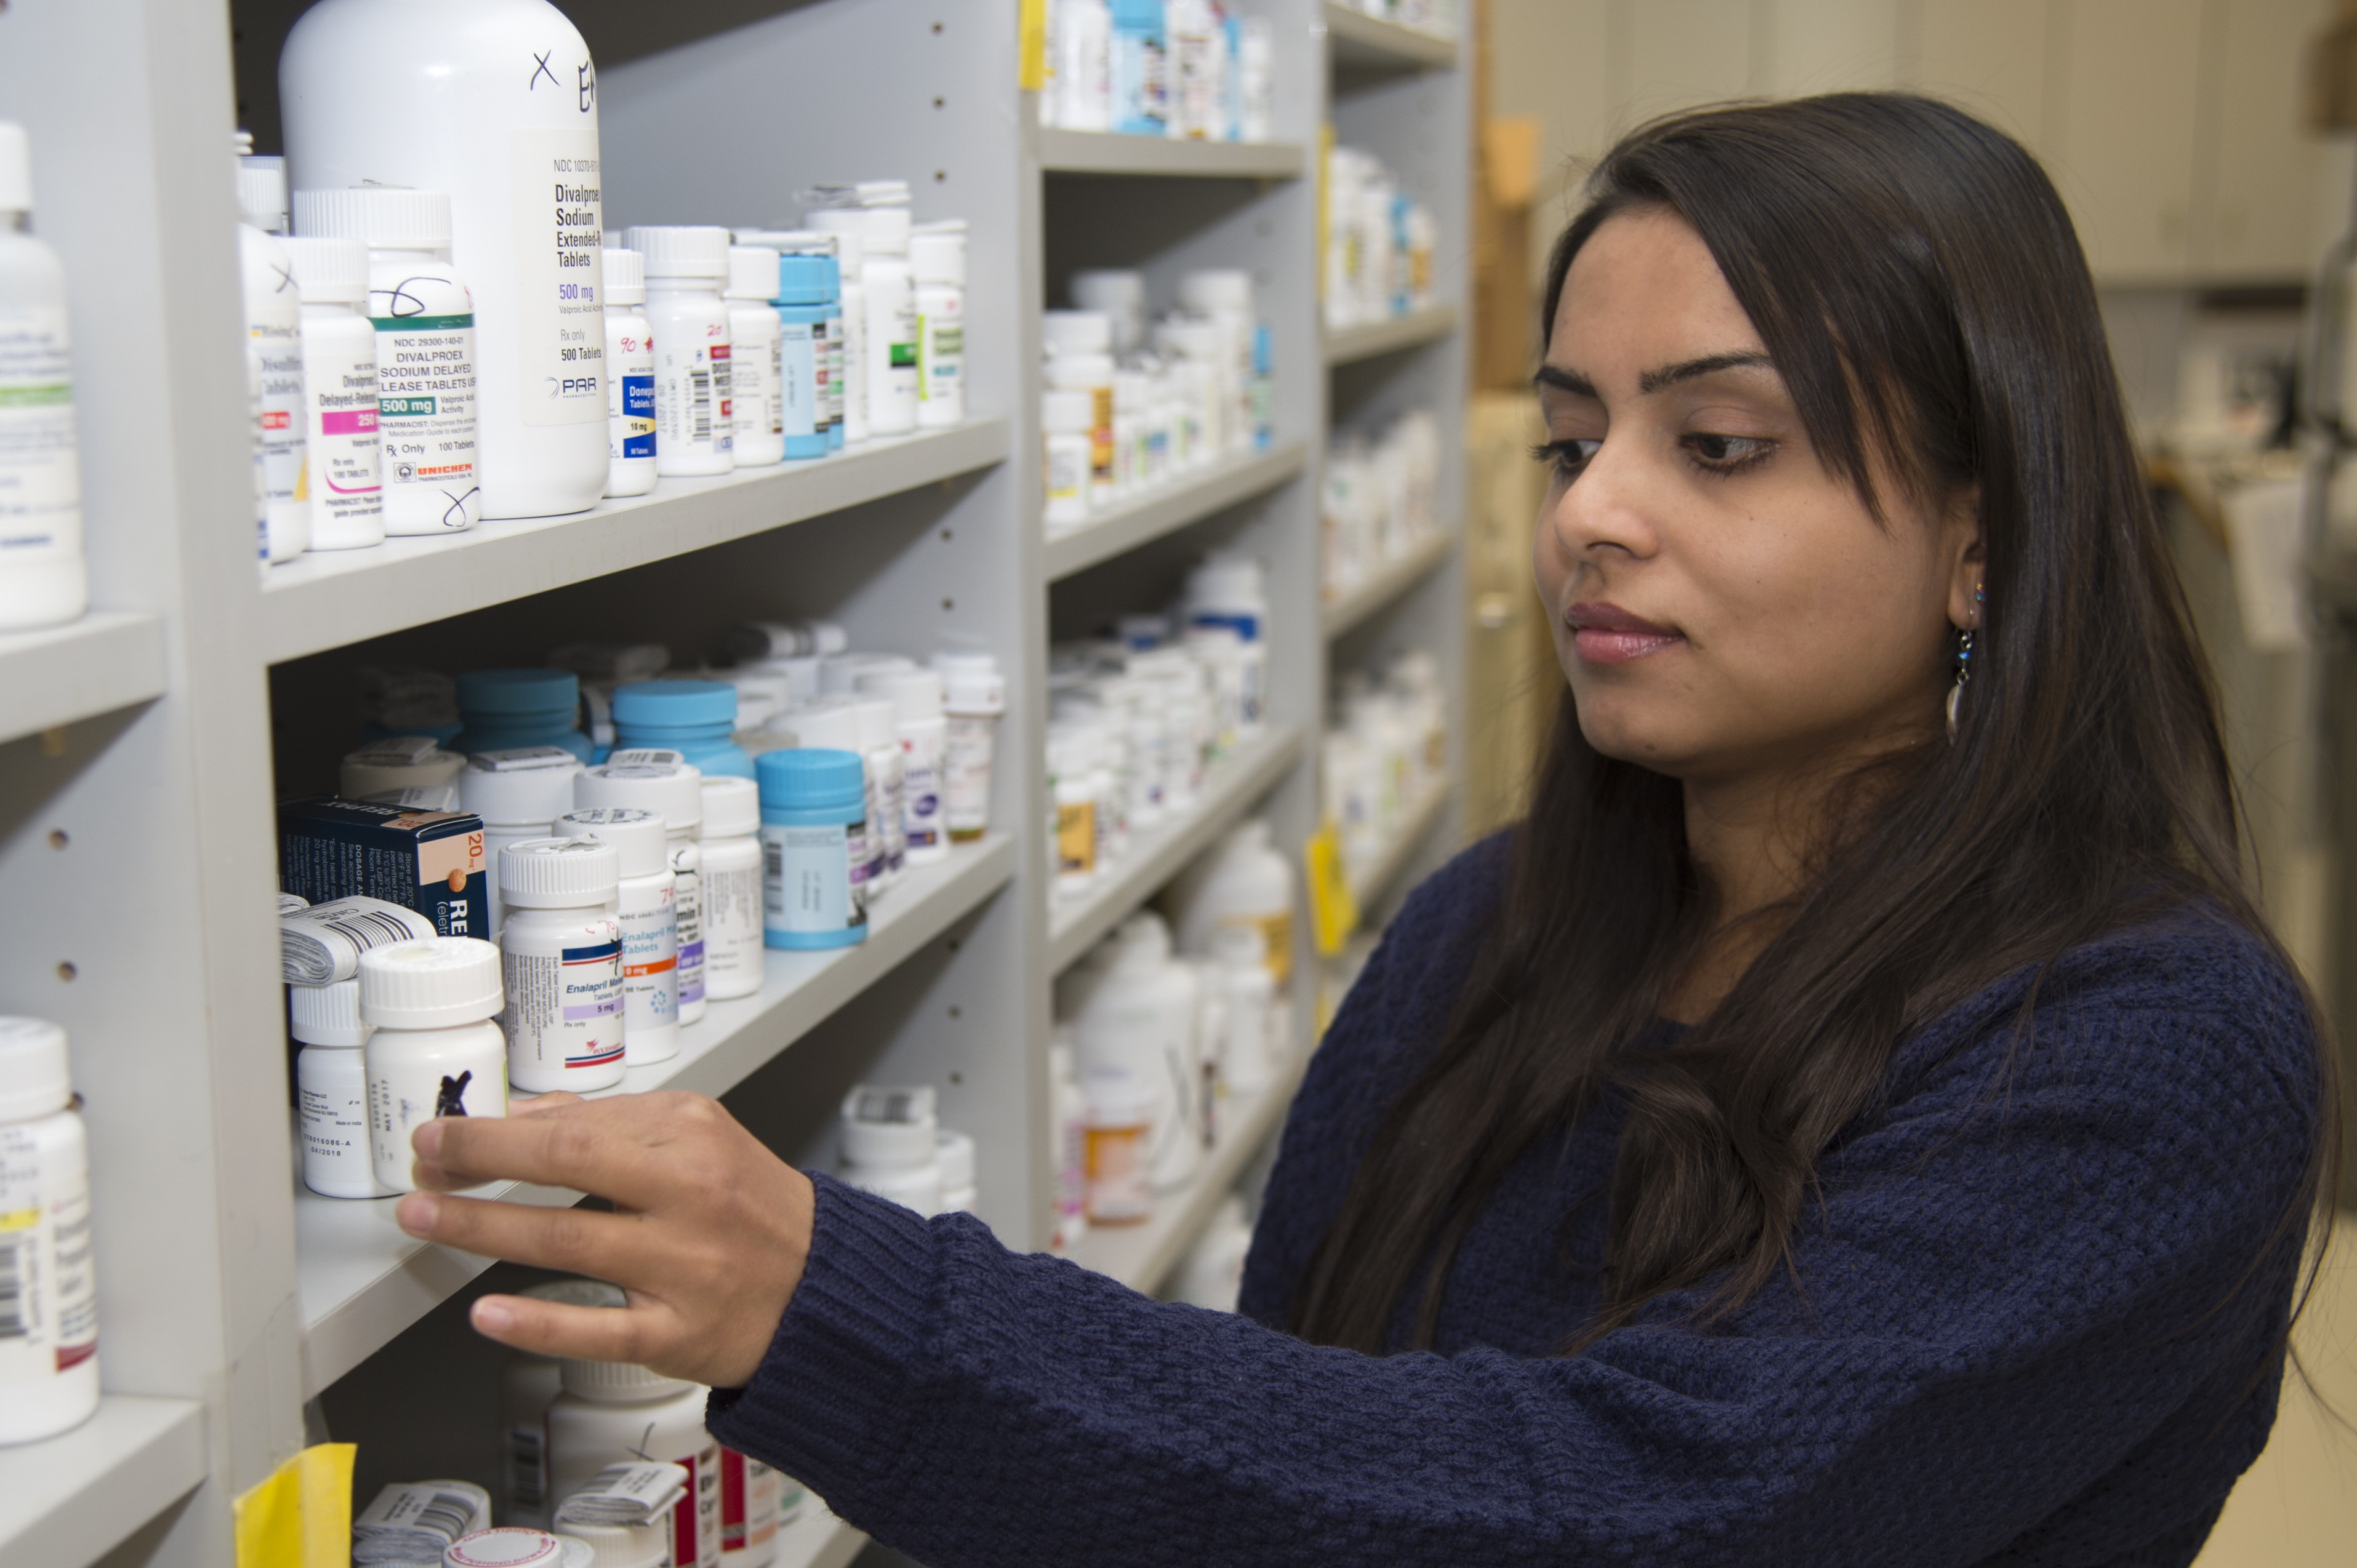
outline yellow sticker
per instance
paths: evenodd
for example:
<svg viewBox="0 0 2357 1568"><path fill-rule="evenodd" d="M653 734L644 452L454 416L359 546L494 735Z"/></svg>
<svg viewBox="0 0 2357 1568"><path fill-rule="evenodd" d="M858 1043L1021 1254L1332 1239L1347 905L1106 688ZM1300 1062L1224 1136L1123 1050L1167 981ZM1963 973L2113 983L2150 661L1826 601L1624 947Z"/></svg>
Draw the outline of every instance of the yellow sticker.
<svg viewBox="0 0 2357 1568"><path fill-rule="evenodd" d="M356 1445L350 1444L321 1444L306 1449L285 1461L271 1476L237 1498L233 1504L236 1568L347 1568L350 1559L351 1478Z"/></svg>
<svg viewBox="0 0 2357 1568"><path fill-rule="evenodd" d="M12 1210L0 1211L0 1231L5 1231L30 1229L39 1222L43 1210L38 1206Z"/></svg>
<svg viewBox="0 0 2357 1568"><path fill-rule="evenodd" d="M1018 15L1018 86L1021 91L1037 92L1044 86L1046 74L1045 44L1047 0L1020 0Z"/></svg>
<svg viewBox="0 0 2357 1568"><path fill-rule="evenodd" d="M1329 958L1339 955L1345 941L1356 927L1359 916L1349 882L1334 822L1328 819L1305 843L1304 854L1315 945L1319 955Z"/></svg>

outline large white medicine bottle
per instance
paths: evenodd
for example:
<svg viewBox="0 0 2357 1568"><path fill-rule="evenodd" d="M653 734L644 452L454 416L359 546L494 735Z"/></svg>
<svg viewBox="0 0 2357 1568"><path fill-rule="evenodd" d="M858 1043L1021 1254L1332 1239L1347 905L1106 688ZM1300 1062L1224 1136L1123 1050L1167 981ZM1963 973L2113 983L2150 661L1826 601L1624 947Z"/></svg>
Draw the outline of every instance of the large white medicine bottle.
<svg viewBox="0 0 2357 1568"><path fill-rule="evenodd" d="M452 259L474 294L477 360L478 478L485 518L539 516L587 510L603 496L608 473L602 305L602 197L594 64L577 29L548 0L321 0L296 22L279 59L280 93L290 180L297 191L383 184L450 193Z"/></svg>

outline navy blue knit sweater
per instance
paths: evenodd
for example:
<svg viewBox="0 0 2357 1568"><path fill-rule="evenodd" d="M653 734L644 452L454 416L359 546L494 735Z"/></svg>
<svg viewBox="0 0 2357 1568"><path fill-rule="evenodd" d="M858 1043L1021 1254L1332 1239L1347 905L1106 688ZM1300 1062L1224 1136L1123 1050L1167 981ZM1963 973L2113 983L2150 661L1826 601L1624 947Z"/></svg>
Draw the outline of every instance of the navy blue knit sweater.
<svg viewBox="0 0 2357 1568"><path fill-rule="evenodd" d="M1461 857L1413 897L1336 1019L1291 1112L1246 1274L1243 1316L1155 1303L1060 1260L1011 1253L966 1216L924 1219L821 1177L809 1266L753 1383L713 1396L715 1434L802 1479L843 1517L935 1567L1170 1563L2186 1564L2273 1421L2291 1273L2279 1248L2241 1294L2234 1288L2298 1188L2315 1104L2309 1026L2295 985L2260 945L2222 921L2189 913L2069 954L2041 985L2032 1045L2008 1057L2005 1039L2028 977L2001 982L1901 1045L1888 1110L1820 1162L1825 1205L1798 1249L1799 1289L1781 1281L1712 1333L1681 1327L1675 1297L1573 1359L1549 1353L1588 1313L1619 1116L1608 1106L1521 1162L1490 1203L1453 1268L1437 1350L1379 1358L1303 1344L1274 1327L1384 1109L1435 1038L1501 888L1496 841Z"/></svg>

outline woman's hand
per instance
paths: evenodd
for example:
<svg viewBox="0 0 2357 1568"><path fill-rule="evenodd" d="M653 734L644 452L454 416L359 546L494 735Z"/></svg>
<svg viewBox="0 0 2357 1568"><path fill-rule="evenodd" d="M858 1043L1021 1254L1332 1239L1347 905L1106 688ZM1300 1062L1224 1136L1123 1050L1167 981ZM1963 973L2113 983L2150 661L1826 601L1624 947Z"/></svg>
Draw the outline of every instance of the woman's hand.
<svg viewBox="0 0 2357 1568"><path fill-rule="evenodd" d="M418 1192L400 1198L395 1217L408 1234L474 1253L589 1276L622 1286L630 1303L624 1309L572 1306L514 1296L489 1294L473 1303L471 1324L488 1337L536 1354L636 1363L715 1387L738 1387L751 1379L798 1284L811 1241L815 1199L811 1181L770 1153L713 1100L684 1092L658 1092L591 1101L556 1092L517 1103L507 1119L447 1118L426 1122L413 1136ZM498 1178L592 1192L613 1202L616 1212L533 1207L441 1195Z"/></svg>

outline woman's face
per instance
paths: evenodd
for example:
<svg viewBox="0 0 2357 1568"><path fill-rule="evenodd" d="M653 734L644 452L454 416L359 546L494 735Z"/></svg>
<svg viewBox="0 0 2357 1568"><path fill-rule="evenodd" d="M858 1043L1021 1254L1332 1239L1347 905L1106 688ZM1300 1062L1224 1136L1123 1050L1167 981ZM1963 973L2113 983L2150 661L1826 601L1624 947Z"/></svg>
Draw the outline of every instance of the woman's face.
<svg viewBox="0 0 2357 1568"><path fill-rule="evenodd" d="M1535 575L1586 738L1600 752L1695 783L1833 764L1938 732L1958 626L1975 624L1980 553L1970 497L1927 510L1881 469L1875 478L1887 521L1878 522L1852 486L1823 467L1760 338L1697 233L1677 215L1649 209L1608 219L1577 254L1565 281L1539 381L1554 471L1535 537Z"/></svg>

